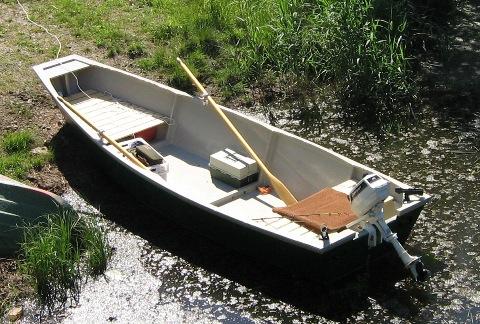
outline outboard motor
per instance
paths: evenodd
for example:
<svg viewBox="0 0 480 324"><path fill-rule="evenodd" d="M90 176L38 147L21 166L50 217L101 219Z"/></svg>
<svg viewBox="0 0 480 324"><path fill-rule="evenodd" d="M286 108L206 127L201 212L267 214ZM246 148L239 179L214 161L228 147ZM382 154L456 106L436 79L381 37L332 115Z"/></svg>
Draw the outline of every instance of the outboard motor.
<svg viewBox="0 0 480 324"><path fill-rule="evenodd" d="M388 181L375 174L368 174L356 184L349 195L352 210L365 224L365 228L369 233L369 246L375 246L377 242L385 241L393 245L402 262L412 275L415 281L423 281L427 279L429 271L425 269L419 257L410 255L398 241L396 233L393 233L385 221L383 210L383 202L389 195Z"/></svg>

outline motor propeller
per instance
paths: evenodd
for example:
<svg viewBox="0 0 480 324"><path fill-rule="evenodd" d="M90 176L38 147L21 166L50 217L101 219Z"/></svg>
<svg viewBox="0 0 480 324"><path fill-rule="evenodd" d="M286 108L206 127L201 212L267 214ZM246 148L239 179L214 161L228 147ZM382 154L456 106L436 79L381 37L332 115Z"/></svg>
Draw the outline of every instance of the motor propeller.
<svg viewBox="0 0 480 324"><path fill-rule="evenodd" d="M384 220L383 203L389 194L389 186L387 181L379 176L374 174L368 174L355 185L349 195L352 211L356 214L358 218L363 220L364 224L364 228L374 239L369 238L368 242L370 247L376 246L377 242L377 235L379 235L378 242L384 241L391 244L397 253L405 267L409 270L412 276L415 281L425 281L429 276L430 272L424 268L424 266L419 257L410 255L401 244L398 240L396 232L394 234ZM423 190L419 189L407 189L395 188L396 193L405 193L405 200L410 202L409 195L414 194L423 194Z"/></svg>

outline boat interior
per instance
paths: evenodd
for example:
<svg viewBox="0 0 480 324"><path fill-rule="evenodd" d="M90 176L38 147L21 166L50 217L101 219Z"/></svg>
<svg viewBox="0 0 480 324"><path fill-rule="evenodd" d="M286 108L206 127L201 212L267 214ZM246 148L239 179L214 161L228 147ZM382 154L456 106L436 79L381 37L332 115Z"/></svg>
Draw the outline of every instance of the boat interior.
<svg viewBox="0 0 480 324"><path fill-rule="evenodd" d="M162 177L151 174L160 183L165 183L180 194L231 216L306 242L319 242L318 234L299 223L273 212L271 208L286 206L274 192L262 193L257 188L268 184L268 180L261 171L257 180L238 188L212 177L209 167L209 159L213 153L229 148L242 155L248 155L214 111L200 98L190 96L180 91L135 76L102 66L71 60L45 70L55 91L73 105L103 132L120 143L139 137L144 138L152 148L160 154L168 164L168 172ZM331 188L347 194L369 169L329 150L225 108L224 112L274 175L284 183L299 201L325 188ZM402 203L402 197L394 192L395 184L390 187L391 194L385 205L386 218L395 216ZM336 233L341 238L352 234L354 229ZM105 144L112 153L119 154L113 146ZM88 128L79 118L76 122ZM96 136L92 130L92 137Z"/></svg>

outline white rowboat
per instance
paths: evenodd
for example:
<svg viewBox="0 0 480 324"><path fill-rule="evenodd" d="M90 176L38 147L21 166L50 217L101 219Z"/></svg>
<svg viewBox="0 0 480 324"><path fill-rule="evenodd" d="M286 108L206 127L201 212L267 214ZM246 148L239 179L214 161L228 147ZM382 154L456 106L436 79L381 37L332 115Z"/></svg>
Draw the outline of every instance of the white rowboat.
<svg viewBox="0 0 480 324"><path fill-rule="evenodd" d="M212 156L218 157L221 152L233 152L248 159L248 154L209 105L201 99L167 86L77 55L72 55L35 66L34 69L69 123L75 125L96 153L96 157L116 180L162 215L232 247L298 273L320 281L327 280L320 273L328 273L328 281L351 272L363 266L369 253L387 244L368 242L372 235L363 220L328 228L328 239L319 234L318 228L299 218L283 217L272 209L285 207L284 202L273 192L260 192L258 187L268 185L268 179L263 172L249 174L246 182L233 172L242 171L242 167L213 165ZM395 192L395 188L411 188L405 184L321 146L227 108L220 107L273 174L284 183L299 202L326 189L347 195L366 174L375 173L388 182L388 196L383 205L386 222L402 242L406 240L423 207L431 197L426 194L412 194L406 202L404 194ZM154 173L151 166L143 167L125 156L113 145L103 139L102 133L128 150L133 143L144 144L162 157ZM101 132L95 130L69 108L68 104L72 105L80 114ZM340 213L331 210L326 212L332 219ZM231 179L240 180L240 188L232 184Z"/></svg>

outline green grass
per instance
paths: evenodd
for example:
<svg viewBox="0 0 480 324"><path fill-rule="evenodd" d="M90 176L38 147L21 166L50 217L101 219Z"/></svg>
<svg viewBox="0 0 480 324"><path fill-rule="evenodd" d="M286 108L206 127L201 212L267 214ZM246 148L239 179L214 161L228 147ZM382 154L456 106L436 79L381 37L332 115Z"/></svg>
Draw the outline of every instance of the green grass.
<svg viewBox="0 0 480 324"><path fill-rule="evenodd" d="M127 54L129 58L133 59L145 56L146 55L146 51L143 44L139 43L133 43L129 45L127 50Z"/></svg>
<svg viewBox="0 0 480 324"><path fill-rule="evenodd" d="M8 154L23 152L29 149L34 142L35 141L34 136L32 132L28 130L22 130L24 131L19 131L5 134L1 140L1 144L4 151Z"/></svg>
<svg viewBox="0 0 480 324"><path fill-rule="evenodd" d="M32 117L33 115L31 108L29 106L22 103L14 102L13 102L9 104L8 107L11 111L21 116L26 117Z"/></svg>
<svg viewBox="0 0 480 324"><path fill-rule="evenodd" d="M33 169L39 169L42 167L52 159L53 155L50 151L45 154L32 154L30 151L35 142L35 138L32 132L27 130L23 130L6 134L0 138L1 147L0 154L0 173L18 179L24 179L29 172Z"/></svg>
<svg viewBox="0 0 480 324"><path fill-rule="evenodd" d="M97 276L101 274L106 270L107 262L111 252L106 238L104 234L101 230L98 224L90 220L84 220L79 225L79 232L81 239L81 248L85 253L85 261L87 270L90 275Z"/></svg>
<svg viewBox="0 0 480 324"><path fill-rule="evenodd" d="M54 307L56 302L65 302L70 295L78 294L79 289L78 282L80 276L79 273L78 262L80 258L80 254L77 247L76 238L72 236L72 230L77 219L67 214L63 214L56 216L52 215L47 217L46 223L33 226L25 229L25 241L22 246L22 250L25 258L22 262L22 271L26 274L31 277L36 291L37 291L40 301L50 309Z"/></svg>
<svg viewBox="0 0 480 324"><path fill-rule="evenodd" d="M52 159L52 155L48 154L35 156L29 153L15 153L10 155L4 156L0 155L0 173L17 179L24 179L30 170L35 169L39 169L49 161Z"/></svg>
<svg viewBox="0 0 480 324"><path fill-rule="evenodd" d="M0 38L4 37L4 35L5 35L7 31L5 27L4 26L0 24Z"/></svg>
<svg viewBox="0 0 480 324"><path fill-rule="evenodd" d="M23 259L21 263L22 272L30 278L38 295L40 302L51 311L59 304L63 304L70 298L77 298L80 288L80 281L82 273L82 258L86 258L86 268L89 273L99 274L104 271L110 254L110 250L102 231L96 226L87 222L70 209L64 209L55 214L47 215L45 221L25 229L25 240L22 245Z"/></svg>
<svg viewBox="0 0 480 324"><path fill-rule="evenodd" d="M242 96L251 84L262 86L273 84L275 80L288 75L292 82L305 84L308 79L313 90L324 87L333 89L335 97L340 101L343 112L357 120L365 119L367 124L374 122L389 128L394 124L409 118L416 91L412 53L420 42L411 40L423 33L417 27L422 19L416 7L434 7L428 0L317 0L242 0L144 0L138 1L116 0L102 1L48 0L50 6L37 7L36 15L46 14L45 8L53 12L54 19L69 27L75 35L92 40L98 46L106 49L107 56L124 55L135 61L140 68L160 73L170 85L192 91L191 83L175 61L176 56L182 57L198 76L201 81L214 85L225 98Z"/></svg>

